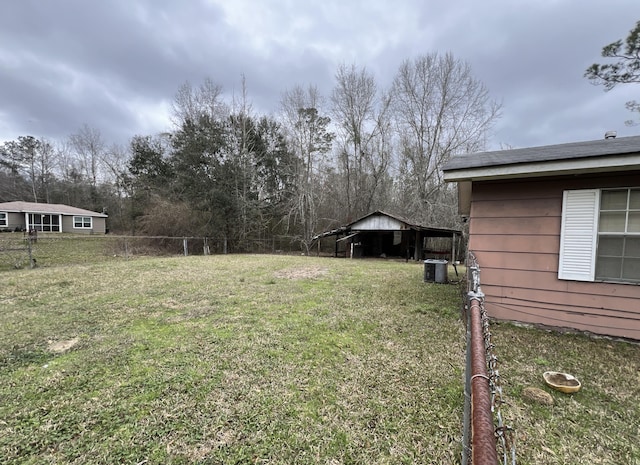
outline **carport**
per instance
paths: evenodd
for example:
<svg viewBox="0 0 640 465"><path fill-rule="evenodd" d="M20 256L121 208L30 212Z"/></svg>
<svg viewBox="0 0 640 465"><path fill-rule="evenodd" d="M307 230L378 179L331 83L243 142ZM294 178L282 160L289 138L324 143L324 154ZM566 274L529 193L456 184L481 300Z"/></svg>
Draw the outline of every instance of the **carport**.
<svg viewBox="0 0 640 465"><path fill-rule="evenodd" d="M416 224L410 221L394 215L380 211L375 211L347 225L320 234L314 237L320 251L320 241L333 237L335 242L334 249L334 256L344 256L348 258L383 257L399 257L407 259L420 260L428 258L445 258L454 261L460 249L461 245L462 232L454 229L432 227Z"/></svg>

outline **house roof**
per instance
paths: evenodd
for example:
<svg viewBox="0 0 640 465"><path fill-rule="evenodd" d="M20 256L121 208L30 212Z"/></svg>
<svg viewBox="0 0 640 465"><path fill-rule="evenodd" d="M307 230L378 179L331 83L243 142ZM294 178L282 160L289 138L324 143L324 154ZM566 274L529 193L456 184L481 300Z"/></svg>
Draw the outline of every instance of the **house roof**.
<svg viewBox="0 0 640 465"><path fill-rule="evenodd" d="M517 149L496 151L454 156L443 166L444 180L449 181L461 181L544 176L554 176L568 174L579 174L593 172L609 172L635 170L640 170L640 136L616 138Z"/></svg>
<svg viewBox="0 0 640 465"><path fill-rule="evenodd" d="M50 214L73 215L80 215L106 218L108 215L66 205L60 204L37 203L31 202L16 201L10 202L0 203L0 211L23 213L39 213Z"/></svg>

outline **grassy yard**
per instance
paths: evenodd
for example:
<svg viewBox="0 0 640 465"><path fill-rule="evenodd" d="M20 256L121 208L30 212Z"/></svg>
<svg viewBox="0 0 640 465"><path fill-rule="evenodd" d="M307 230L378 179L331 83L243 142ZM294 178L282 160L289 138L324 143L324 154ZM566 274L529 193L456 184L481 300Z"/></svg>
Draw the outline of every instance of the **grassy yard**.
<svg viewBox="0 0 640 465"><path fill-rule="evenodd" d="M0 272L0 463L79 463L344 464L459 463L463 397L464 329L459 319L460 293L458 286L422 283L422 266L393 261L247 255L158 258L144 258ZM554 464L575 463L640 463L639 426L640 347L632 344L549 333L502 324L492 327L507 401L506 418L517 429L518 463ZM572 396L553 392L555 406L528 403L521 395L525 386L543 387L541 373L548 369L570 371L583 381L584 389Z"/></svg>

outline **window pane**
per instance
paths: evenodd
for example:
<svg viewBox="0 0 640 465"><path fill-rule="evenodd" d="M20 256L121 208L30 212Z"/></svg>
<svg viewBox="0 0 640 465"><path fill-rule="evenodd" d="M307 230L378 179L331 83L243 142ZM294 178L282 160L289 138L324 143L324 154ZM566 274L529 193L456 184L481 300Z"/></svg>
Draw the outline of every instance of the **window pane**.
<svg viewBox="0 0 640 465"><path fill-rule="evenodd" d="M632 209L640 209L640 189L631 189L630 192L629 208Z"/></svg>
<svg viewBox="0 0 640 465"><path fill-rule="evenodd" d="M629 214L627 230L629 232L640 232L640 211L629 211Z"/></svg>
<svg viewBox="0 0 640 465"><path fill-rule="evenodd" d="M623 254L624 237L600 237L598 244L598 256L610 256L621 257Z"/></svg>
<svg viewBox="0 0 640 465"><path fill-rule="evenodd" d="M58 225L59 223L59 216L55 215L51 217L51 223L55 225Z"/></svg>
<svg viewBox="0 0 640 465"><path fill-rule="evenodd" d="M598 257L596 264L596 270L595 274L597 279L620 279L621 274L622 262L622 258L604 258Z"/></svg>
<svg viewBox="0 0 640 465"><path fill-rule="evenodd" d="M640 280L640 258L628 258L624 260L624 262L622 278L635 281Z"/></svg>
<svg viewBox="0 0 640 465"><path fill-rule="evenodd" d="M625 245L625 256L628 257L640 258L640 237L627 237Z"/></svg>
<svg viewBox="0 0 640 465"><path fill-rule="evenodd" d="M624 232L625 228L626 212L601 212L600 216L599 229L600 232Z"/></svg>
<svg viewBox="0 0 640 465"><path fill-rule="evenodd" d="M603 190L601 197L601 204L600 206L601 210L625 210L627 207L627 201L628 189L622 190Z"/></svg>

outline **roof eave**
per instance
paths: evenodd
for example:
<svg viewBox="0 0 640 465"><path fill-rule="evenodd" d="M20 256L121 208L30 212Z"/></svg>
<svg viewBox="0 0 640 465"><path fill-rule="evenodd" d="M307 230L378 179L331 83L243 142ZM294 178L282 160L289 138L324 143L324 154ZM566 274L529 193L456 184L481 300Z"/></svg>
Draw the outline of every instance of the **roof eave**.
<svg viewBox="0 0 640 465"><path fill-rule="evenodd" d="M447 170L443 172L445 181L451 182L510 179L572 175L640 170L640 156L618 155L613 156L609 155L605 157L593 157L580 159L549 161L534 163L522 163Z"/></svg>

